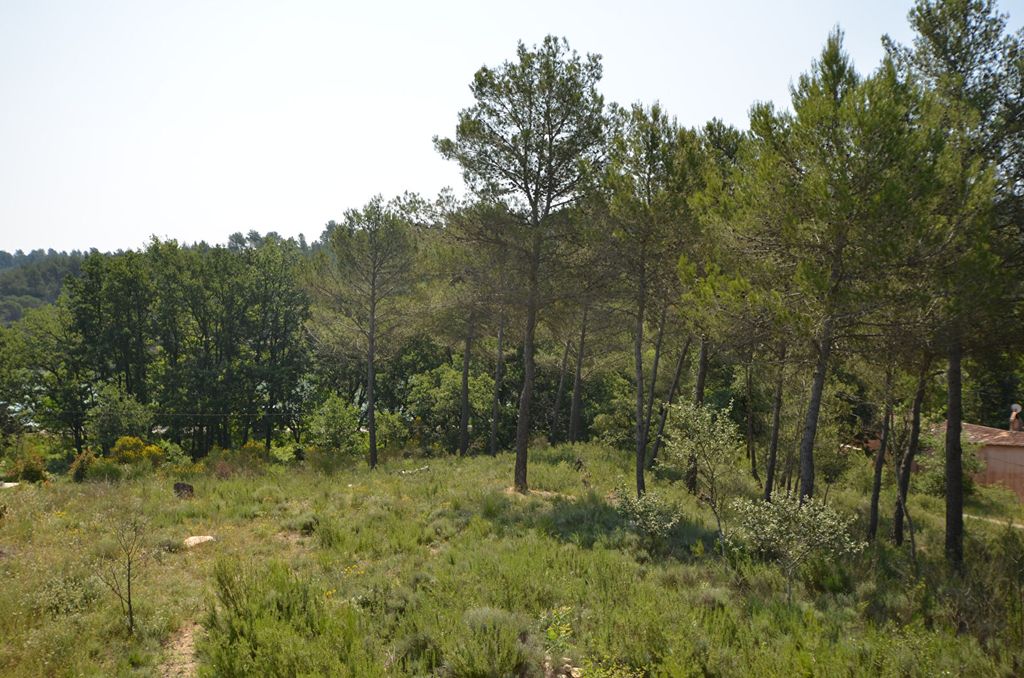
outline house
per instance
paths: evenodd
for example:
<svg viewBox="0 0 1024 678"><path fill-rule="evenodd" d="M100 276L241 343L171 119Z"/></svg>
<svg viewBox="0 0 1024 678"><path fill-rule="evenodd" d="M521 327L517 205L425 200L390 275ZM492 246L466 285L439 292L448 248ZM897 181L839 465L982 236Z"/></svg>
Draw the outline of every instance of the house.
<svg viewBox="0 0 1024 678"><path fill-rule="evenodd" d="M985 484L1002 484L1015 492L1020 499L1024 501L1024 431L1013 431L966 423L962 423L963 437L974 445L978 445L977 455L983 461L985 469L974 477L977 482Z"/></svg>

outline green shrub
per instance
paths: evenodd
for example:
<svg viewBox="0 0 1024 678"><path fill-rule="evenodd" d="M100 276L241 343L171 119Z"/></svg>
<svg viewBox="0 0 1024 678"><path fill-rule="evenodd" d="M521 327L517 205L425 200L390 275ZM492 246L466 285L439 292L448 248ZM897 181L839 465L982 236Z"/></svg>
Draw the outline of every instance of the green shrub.
<svg viewBox="0 0 1024 678"><path fill-rule="evenodd" d="M553 653L563 653L568 649L573 633L573 611L571 607L563 606L547 611L542 615L540 620L544 630L544 640L546 648Z"/></svg>
<svg viewBox="0 0 1024 678"><path fill-rule="evenodd" d="M36 597L36 602L40 610L54 617L70 615L86 610L99 596L100 591L97 580L93 577L86 577L78 575L57 576L48 581L39 592Z"/></svg>
<svg viewBox="0 0 1024 678"><path fill-rule="evenodd" d="M623 486L615 489L616 508L620 515L627 520L644 542L645 548L652 552L663 552L673 529L681 520L681 514L678 507L668 503L652 492L648 492L638 498Z"/></svg>
<svg viewBox="0 0 1024 678"><path fill-rule="evenodd" d="M44 480L46 476L46 464L45 459L42 454L34 450L30 450L22 453L15 459L12 470L12 474L16 480L24 482L40 482Z"/></svg>
<svg viewBox="0 0 1024 678"><path fill-rule="evenodd" d="M272 463L283 464L287 465L292 463L298 458L296 453L298 446L294 443L287 443L283 444L274 444L271 449L269 457Z"/></svg>
<svg viewBox="0 0 1024 678"><path fill-rule="evenodd" d="M809 561L815 558L830 561L840 556L857 554L865 545L850 535L851 518L840 514L817 498L808 498L802 502L797 499L779 496L770 502L760 500L736 499L731 503L739 518L740 524L738 532L755 553L776 560L787 581L787 597L792 601L792 583L799 570ZM818 580L826 578L819 572Z"/></svg>
<svg viewBox="0 0 1024 678"><path fill-rule="evenodd" d="M493 676L514 676L543 675L537 670L540 665L538 652L527 643L529 624L524 618L504 610L484 607L468 610L463 617L463 625L456 627L443 643L442 647L450 675L460 678L485 678Z"/></svg>
<svg viewBox="0 0 1024 678"><path fill-rule="evenodd" d="M404 404L410 420L415 422L417 445L423 453L435 447L448 450L456 450L458 442L461 407L461 358L458 367L451 362L443 363L432 369L413 375L409 382L409 394ZM471 412L489 412L494 385L492 377L485 373L470 373L468 384L468 395ZM385 424L381 429L387 432L383 446L386 451L394 451L405 442L401 437L406 426L397 415L383 413Z"/></svg>
<svg viewBox="0 0 1024 678"><path fill-rule="evenodd" d="M723 518L727 486L735 473L735 461L739 454L739 434L736 426L729 416L732 404L720 410L711 405L697 405L689 403L679 403L670 408L671 415L664 455L660 462L675 469L678 473L689 477L699 500L711 510L715 518L720 546L725 554L725 538Z"/></svg>
<svg viewBox="0 0 1024 678"><path fill-rule="evenodd" d="M270 459L270 455L263 440L251 439L244 443L241 447L233 451L233 455L241 460L246 461L252 460L261 463L267 463Z"/></svg>
<svg viewBox="0 0 1024 678"><path fill-rule="evenodd" d="M101 389L95 405L87 413L87 428L90 438L105 452L110 451L121 436L133 436L139 438L149 437L152 423L152 413L150 409L112 385L107 385Z"/></svg>
<svg viewBox="0 0 1024 678"><path fill-rule="evenodd" d="M359 410L352 404L335 394L331 394L321 405L310 418L307 437L310 444L325 454L339 454L343 456L354 457L364 453L366 445L364 437L359 430Z"/></svg>
<svg viewBox="0 0 1024 678"><path fill-rule="evenodd" d="M121 480L124 476L124 471L121 465L108 458L97 458L94 462L89 465L85 473L85 478L90 481L109 482L116 482Z"/></svg>
<svg viewBox="0 0 1024 678"><path fill-rule="evenodd" d="M159 465L163 459L163 450L159 446L145 443L142 439L135 436L123 436L118 438L111 450L111 458L115 461L122 464L133 464L141 462L146 462L154 467Z"/></svg>
<svg viewBox="0 0 1024 678"><path fill-rule="evenodd" d="M921 491L932 496L945 497L946 491L944 441L934 437L925 437L925 444L929 452L916 458L922 470L916 476ZM975 491L974 475L984 471L984 464L977 454L978 446L969 443L965 440L962 444L962 454L963 492L965 496L972 495Z"/></svg>
<svg viewBox="0 0 1024 678"><path fill-rule="evenodd" d="M172 463L166 463L162 466L162 470L168 475L177 478L191 478L205 474L207 470L206 461L190 462Z"/></svg>
<svg viewBox="0 0 1024 678"><path fill-rule="evenodd" d="M288 570L283 564L275 563L256 569L225 561L217 564L214 572L216 600L205 621L207 636L200 644L200 653L205 660L201 675L223 677L246 676L375 676L384 673L368 652L357 611L346 605L329 607L326 593Z"/></svg>
<svg viewBox="0 0 1024 678"><path fill-rule="evenodd" d="M156 445L161 449L162 455L162 464L174 467L178 467L188 465L192 463L192 458L180 445L168 440L159 440Z"/></svg>
<svg viewBox="0 0 1024 678"><path fill-rule="evenodd" d="M225 479L239 474L252 475L262 474L265 470L267 457L264 445L254 441L250 441L237 450L226 450L216 447L212 449L205 460L206 466L218 479Z"/></svg>
<svg viewBox="0 0 1024 678"><path fill-rule="evenodd" d="M392 412L382 411L376 413L375 419L377 427L377 441L381 452L387 456L393 456L402 451L409 441L409 428L401 414Z"/></svg>
<svg viewBox="0 0 1024 678"><path fill-rule="evenodd" d="M334 451L314 446L307 449L306 454L306 462L313 470L326 475L330 475L335 473L342 469L349 460Z"/></svg>
<svg viewBox="0 0 1024 678"><path fill-rule="evenodd" d="M90 468L97 459L96 455L91 449L87 447L80 453L76 455L69 470L70 476L74 482L83 482L87 478Z"/></svg>

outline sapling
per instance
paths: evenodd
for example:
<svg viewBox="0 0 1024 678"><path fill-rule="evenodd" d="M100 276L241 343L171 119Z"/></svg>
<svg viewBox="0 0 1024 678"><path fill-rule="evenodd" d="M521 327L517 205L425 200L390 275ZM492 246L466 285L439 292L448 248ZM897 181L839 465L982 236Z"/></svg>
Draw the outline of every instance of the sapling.
<svg viewBox="0 0 1024 678"><path fill-rule="evenodd" d="M696 405L689 403L680 403L671 407L669 428L665 456L659 463L683 472L696 462L696 483L698 499L710 509L716 521L718 540L724 557L726 547L723 520L725 501L723 490L725 482L735 471L735 461L738 455L739 437L736 425L728 418L727 409L718 410L709 405Z"/></svg>
<svg viewBox="0 0 1024 678"><path fill-rule="evenodd" d="M776 560L787 582L787 600L792 604L792 583L800 567L813 555L830 559L859 552L865 545L851 537L850 528L854 518L842 515L817 498L805 498L802 503L798 498L779 497L770 502L760 500L736 499L731 504L739 518L738 534L747 541L753 550Z"/></svg>
<svg viewBox="0 0 1024 678"><path fill-rule="evenodd" d="M133 585L148 554L145 545L146 524L143 519L134 514L114 523L113 534L116 544L114 552L98 569L98 578L118 599L129 630L129 634L134 635L135 625L133 598Z"/></svg>

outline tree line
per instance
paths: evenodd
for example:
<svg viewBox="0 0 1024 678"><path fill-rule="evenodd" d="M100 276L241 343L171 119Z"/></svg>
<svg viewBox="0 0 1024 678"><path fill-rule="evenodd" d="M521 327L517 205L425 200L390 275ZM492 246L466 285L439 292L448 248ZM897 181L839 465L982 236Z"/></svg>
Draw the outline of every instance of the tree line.
<svg viewBox="0 0 1024 678"><path fill-rule="evenodd" d="M153 240L145 250L86 255L55 305L33 310L0 334L2 424L8 433L30 424L64 433L78 450L88 443L86 420L103 383L152 410L161 434L200 457L213 447L303 438L308 423L332 397L357 411L353 425L366 429L366 461L375 467L384 451L482 453L514 448L514 486L528 489L528 451L539 435L556 442L600 438L633 454L637 495L662 446L670 404L680 399L726 407L743 433L749 469L769 501L779 490L813 498L847 447L873 441L872 538L877 530L881 481L886 467L898 478L893 537L902 541L909 477L931 414L945 420L946 551L955 566L963 561L961 421L1000 422L1019 379L1024 118L1024 34L1011 33L993 1L919 0L908 16L916 35L910 46L883 39L886 54L872 72L856 71L837 28L792 88L789 110L755 102L746 131L716 121L686 129L658 104L608 105L600 91L602 60L550 35L536 47L520 44L513 60L477 71L470 85L475 103L459 112L453 136L433 139L437 151L462 169L467 195L377 197L329 224L315 243L253 233L220 246ZM697 458L683 474L696 490Z"/></svg>

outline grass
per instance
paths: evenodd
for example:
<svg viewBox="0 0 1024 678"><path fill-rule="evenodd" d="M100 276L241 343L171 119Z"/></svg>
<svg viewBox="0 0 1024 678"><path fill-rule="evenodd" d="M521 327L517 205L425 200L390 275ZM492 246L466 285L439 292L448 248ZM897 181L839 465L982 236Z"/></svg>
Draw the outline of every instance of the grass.
<svg viewBox="0 0 1024 678"><path fill-rule="evenodd" d="M983 630L970 614L986 615L982 599L942 584L942 500L917 496L912 503L924 575L915 582L906 552L881 542L841 564L814 563L803 575L794 605L786 604L784 580L772 564L715 556L711 516L677 485L651 477L649 489L679 508L680 520L662 540L636 533L611 502L613 490L631 479L629 455L596 445L535 449L531 454L531 495L510 493L512 456L390 462L375 472L356 467L327 477L300 467L271 466L259 474L196 477L194 500L175 499L172 477L155 473L116 483L73 483L64 479L0 491L0 502L9 506L0 526L0 675L157 675L176 630L197 620L209 629L199 643L200 671L210 675L245 675L222 650L230 637L274 649L279 676L314 666L344 667L354 675L543 675L542 664L567 658L587 676L801 675L1011 675L1020 670L1020 650L997 630ZM95 579L96 566L111 553L113 523L130 512L145 517L151 554L135 585L138 631L129 636L116 600ZM1004 493L984 490L968 510L989 517L1020 516L1019 507ZM867 508L857 469L843 486L831 489L830 502L863 517ZM969 520L972 539L997 538L1001 526ZM184 550L184 537L210 534L217 540ZM577 456L586 463L585 473L573 468ZM309 642L327 633L336 643ZM887 487L883 515L893 501Z"/></svg>

